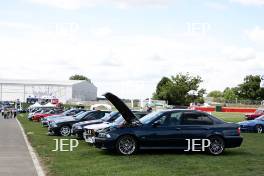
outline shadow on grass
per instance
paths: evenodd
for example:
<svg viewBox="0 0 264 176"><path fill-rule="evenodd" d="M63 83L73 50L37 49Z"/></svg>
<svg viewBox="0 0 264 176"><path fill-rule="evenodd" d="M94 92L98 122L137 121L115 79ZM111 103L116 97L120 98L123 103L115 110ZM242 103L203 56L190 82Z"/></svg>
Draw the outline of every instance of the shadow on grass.
<svg viewBox="0 0 264 176"><path fill-rule="evenodd" d="M158 150L154 149L152 150L140 150L134 155L157 155L155 156L164 155L177 155L181 156L186 155L186 156L190 155L193 156L197 155L201 156L201 155L205 156L209 156L216 157L206 152L186 152L182 150ZM221 157L230 156L240 156L242 155L247 156L252 155L251 153L241 150L234 150L231 149L227 150L221 155L220 155ZM122 156L122 155L114 151L103 150L99 151L99 152L105 155L114 156Z"/></svg>

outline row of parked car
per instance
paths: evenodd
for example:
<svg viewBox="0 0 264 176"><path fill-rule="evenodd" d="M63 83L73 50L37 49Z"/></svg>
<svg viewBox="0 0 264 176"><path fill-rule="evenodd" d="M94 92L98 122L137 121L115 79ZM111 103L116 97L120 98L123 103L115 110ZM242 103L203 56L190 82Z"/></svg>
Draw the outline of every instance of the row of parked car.
<svg viewBox="0 0 264 176"><path fill-rule="evenodd" d="M259 108L253 113L251 113L245 114L245 117L246 121L240 122L239 123L241 130L241 131L248 132L252 132L263 133L264 131L264 108Z"/></svg>
<svg viewBox="0 0 264 176"><path fill-rule="evenodd" d="M221 154L225 148L230 148L239 147L244 139L240 135L240 129L238 124L232 123L227 123L207 113L194 110L182 109L175 109L158 111L150 113L139 111L133 111L128 108L123 101L111 93L106 93L104 96L114 105L117 110L116 112L107 111L76 109L71 109L64 112L58 109L53 108L49 109L34 109L28 116L29 120L37 121L41 122L42 126L48 127L48 135L58 135L67 136L74 135L79 139L83 139L88 143L92 144L101 149L114 150L124 155L130 155L139 150L146 149L178 149L185 150L189 148L189 144L187 139L206 139L210 140L210 146L206 149L210 154L217 155ZM202 148L201 143L197 148Z"/></svg>

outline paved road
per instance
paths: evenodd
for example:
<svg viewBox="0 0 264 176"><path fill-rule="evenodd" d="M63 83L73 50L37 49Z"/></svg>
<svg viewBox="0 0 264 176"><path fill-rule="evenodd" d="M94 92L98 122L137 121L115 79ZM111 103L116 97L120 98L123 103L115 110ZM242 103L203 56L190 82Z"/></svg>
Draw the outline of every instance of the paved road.
<svg viewBox="0 0 264 176"><path fill-rule="evenodd" d="M17 123L16 119L4 119L0 114L0 176L36 176L37 174L32 160L25 142L20 128Z"/></svg>

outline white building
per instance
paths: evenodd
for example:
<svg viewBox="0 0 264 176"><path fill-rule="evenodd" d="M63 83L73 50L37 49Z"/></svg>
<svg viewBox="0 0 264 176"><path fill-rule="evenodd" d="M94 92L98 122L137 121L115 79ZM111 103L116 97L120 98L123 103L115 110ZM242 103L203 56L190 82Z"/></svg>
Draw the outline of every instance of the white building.
<svg viewBox="0 0 264 176"><path fill-rule="evenodd" d="M18 99L24 103L28 97L54 96L64 103L68 101L85 101L96 100L97 96L97 87L91 83L87 81L79 80L55 81L31 80L14 80L0 79L0 101L14 101Z"/></svg>

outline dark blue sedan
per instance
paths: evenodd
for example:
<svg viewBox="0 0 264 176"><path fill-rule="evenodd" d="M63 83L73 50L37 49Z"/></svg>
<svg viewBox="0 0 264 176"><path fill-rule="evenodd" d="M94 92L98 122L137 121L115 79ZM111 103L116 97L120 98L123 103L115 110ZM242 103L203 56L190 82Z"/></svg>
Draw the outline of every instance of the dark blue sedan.
<svg viewBox="0 0 264 176"><path fill-rule="evenodd" d="M264 125L264 115L262 116L261 116L257 118L254 120L239 122L238 124L240 125L241 131L250 132L252 132L263 133Z"/></svg>
<svg viewBox="0 0 264 176"><path fill-rule="evenodd" d="M119 126L106 128L96 133L95 140L95 146L102 149L115 150L121 154L126 155L134 154L138 149L176 149L187 150L190 148L189 141L200 141L207 140L209 144L205 150L214 155L218 155L222 153L225 148L230 148L239 147L244 139L240 135L240 129L238 124L228 123L218 119L211 115L203 112L192 110L182 110L178 109L172 110L167 110L151 113L138 120L125 104L116 96L110 93L106 93L104 96L113 104L123 117L125 119L125 123ZM200 144L195 144L198 148L203 146Z"/></svg>

